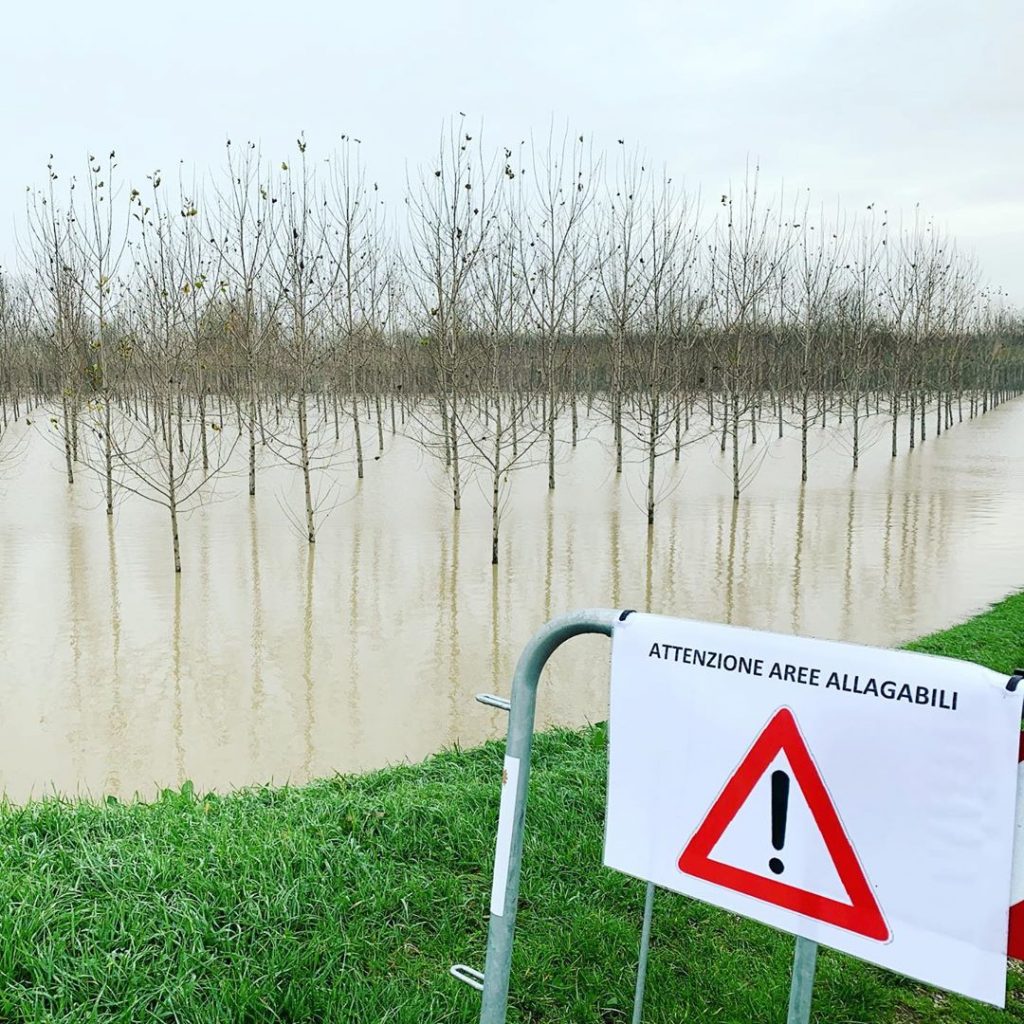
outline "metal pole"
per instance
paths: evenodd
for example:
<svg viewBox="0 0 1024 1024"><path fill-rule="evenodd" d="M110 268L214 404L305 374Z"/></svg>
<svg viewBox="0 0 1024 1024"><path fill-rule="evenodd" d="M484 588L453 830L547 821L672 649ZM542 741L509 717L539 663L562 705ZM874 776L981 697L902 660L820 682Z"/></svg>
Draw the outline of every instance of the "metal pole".
<svg viewBox="0 0 1024 1024"><path fill-rule="evenodd" d="M817 943L799 936L796 941L788 1012L787 1024L809 1024L818 947Z"/></svg>
<svg viewBox="0 0 1024 1024"><path fill-rule="evenodd" d="M531 638L520 656L514 673L506 750L506 766L512 758L518 776L503 783L514 786L514 803L502 810L512 815L511 824L499 819L498 842L492 903L497 898L502 913L493 905L489 925L480 1024L505 1024L522 855L524 825L536 704L536 693L542 669L553 652L566 640L579 634L596 633L611 636L619 612L609 609L589 609L568 614L550 621ZM504 835L508 835L507 860L502 845ZM502 878L498 873L502 860L508 865Z"/></svg>
<svg viewBox="0 0 1024 1024"><path fill-rule="evenodd" d="M646 979L655 887L654 883L650 882L647 885L641 939L638 969L633 1012L632 1024L641 1024Z"/></svg>

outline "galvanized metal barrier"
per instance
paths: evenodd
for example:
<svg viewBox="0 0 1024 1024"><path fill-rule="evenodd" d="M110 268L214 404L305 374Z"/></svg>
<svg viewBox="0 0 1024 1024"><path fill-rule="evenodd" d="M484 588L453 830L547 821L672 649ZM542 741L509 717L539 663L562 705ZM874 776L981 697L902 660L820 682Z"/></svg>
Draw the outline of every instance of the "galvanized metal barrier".
<svg viewBox="0 0 1024 1024"><path fill-rule="evenodd" d="M487 955L483 973L459 963L450 970L453 976L481 992L480 1024L505 1024L507 1008L522 856L523 829L526 815L526 796L529 786L529 759L534 741L534 725L537 709L537 689L547 660L568 638L587 633L600 633L610 637L615 624L631 612L604 608L590 608L554 618L531 638L519 656L512 682L512 701L487 693L476 694L480 703L509 712L509 724L506 757L519 761L514 801L503 804L498 825L499 846L496 852L493 893L499 893L503 913L492 912L487 933ZM811 999L818 946L809 940L798 937L786 1024L808 1024L811 1016ZM633 1003L633 1024L640 1024L643 1014L643 1003L654 901L654 885L648 882L645 896L636 987ZM502 842L508 836L507 859L503 856ZM505 878L499 876L504 867Z"/></svg>
<svg viewBox="0 0 1024 1024"><path fill-rule="evenodd" d="M514 673L511 702L490 694L478 694L477 701L510 712L505 759L514 759L518 769L518 777L511 781L514 799L501 801L485 968L482 972L458 963L449 970L453 976L483 993L480 1024L505 1024L518 897L537 690L543 668L554 651L572 636L594 633L611 636L616 622L631 613L627 610L585 609L552 619L531 638L521 654ZM818 944L797 937L786 1024L805 1024L809 1023ZM641 1023L653 909L655 885L647 884L634 1001L633 1024Z"/></svg>

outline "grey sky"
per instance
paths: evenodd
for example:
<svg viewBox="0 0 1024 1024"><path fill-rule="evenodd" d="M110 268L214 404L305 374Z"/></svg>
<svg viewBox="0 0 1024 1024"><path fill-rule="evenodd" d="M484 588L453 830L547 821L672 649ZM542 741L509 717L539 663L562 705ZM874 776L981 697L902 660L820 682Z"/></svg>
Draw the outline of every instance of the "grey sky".
<svg viewBox="0 0 1024 1024"><path fill-rule="evenodd" d="M911 214L917 202L977 254L987 276L1024 305L1024 92L1018 67L1024 34L1024 7L1016 0L962 2L897 0L701 0L499 2L215 0L189 5L49 0L14 4L7 0L0 29L0 139L0 263L12 262L14 226L22 219L26 185L42 184L50 151L65 170L82 171L87 152L117 150L127 179L183 161L201 171L220 168L225 138L259 140L268 156L287 156L300 129L316 149L327 149L346 130L362 139L367 170L397 202L407 166L430 160L443 117L464 110L495 145L565 121L609 148L622 137L710 196L741 176L748 156L759 161L768 180L809 187L820 199L856 210L873 201Z"/></svg>

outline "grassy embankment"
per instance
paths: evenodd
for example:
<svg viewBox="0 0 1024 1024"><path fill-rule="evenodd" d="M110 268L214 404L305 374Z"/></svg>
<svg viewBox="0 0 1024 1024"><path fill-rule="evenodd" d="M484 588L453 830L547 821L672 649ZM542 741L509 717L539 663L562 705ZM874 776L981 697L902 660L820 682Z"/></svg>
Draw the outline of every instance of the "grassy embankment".
<svg viewBox="0 0 1024 1024"><path fill-rule="evenodd" d="M198 799L188 786L153 803L92 805L49 800L0 810L0 1021L361 1022L475 1021L479 996L446 974L457 960L482 967L502 746L442 753L425 763L293 788L260 789ZM601 868L606 731L600 725L580 732L558 731L537 738L510 1021L628 1021L643 895L642 883ZM656 902L646 1021L769 1022L784 1017L792 939L673 894L660 892ZM821 952L814 1017L821 1022L966 1022L992 1024L1024 1020L1024 973L1011 970L1009 1009L1005 1014L889 974L830 951ZM914 649L972 659L1007 673L1024 660L1024 595L1016 595L968 623L912 644Z"/></svg>

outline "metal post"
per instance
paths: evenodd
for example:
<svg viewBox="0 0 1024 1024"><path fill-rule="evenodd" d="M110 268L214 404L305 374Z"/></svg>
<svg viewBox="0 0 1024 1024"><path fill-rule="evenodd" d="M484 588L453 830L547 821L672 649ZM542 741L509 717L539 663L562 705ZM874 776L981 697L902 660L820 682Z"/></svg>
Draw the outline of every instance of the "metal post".
<svg viewBox="0 0 1024 1024"><path fill-rule="evenodd" d="M816 942L799 936L796 940L787 1020L787 1024L809 1024L818 946Z"/></svg>
<svg viewBox="0 0 1024 1024"><path fill-rule="evenodd" d="M646 889L646 894L641 939L637 979L635 993L632 1024L641 1024L646 979L655 887L654 883L648 882Z"/></svg>
<svg viewBox="0 0 1024 1024"><path fill-rule="evenodd" d="M497 851L492 903L497 892L502 912L496 914L493 906L489 924L480 1024L505 1024L521 865L524 825L536 704L536 693L542 669L555 649L568 639L579 634L596 633L611 636L618 612L610 609L590 609L564 615L549 622L532 637L521 654L514 673L506 750L506 758L516 759L518 775L514 780L506 780L504 785L514 784L514 804L502 810L512 815L511 823L499 821L499 848L504 834L509 836L504 877L499 877L499 863L506 855L501 849Z"/></svg>

